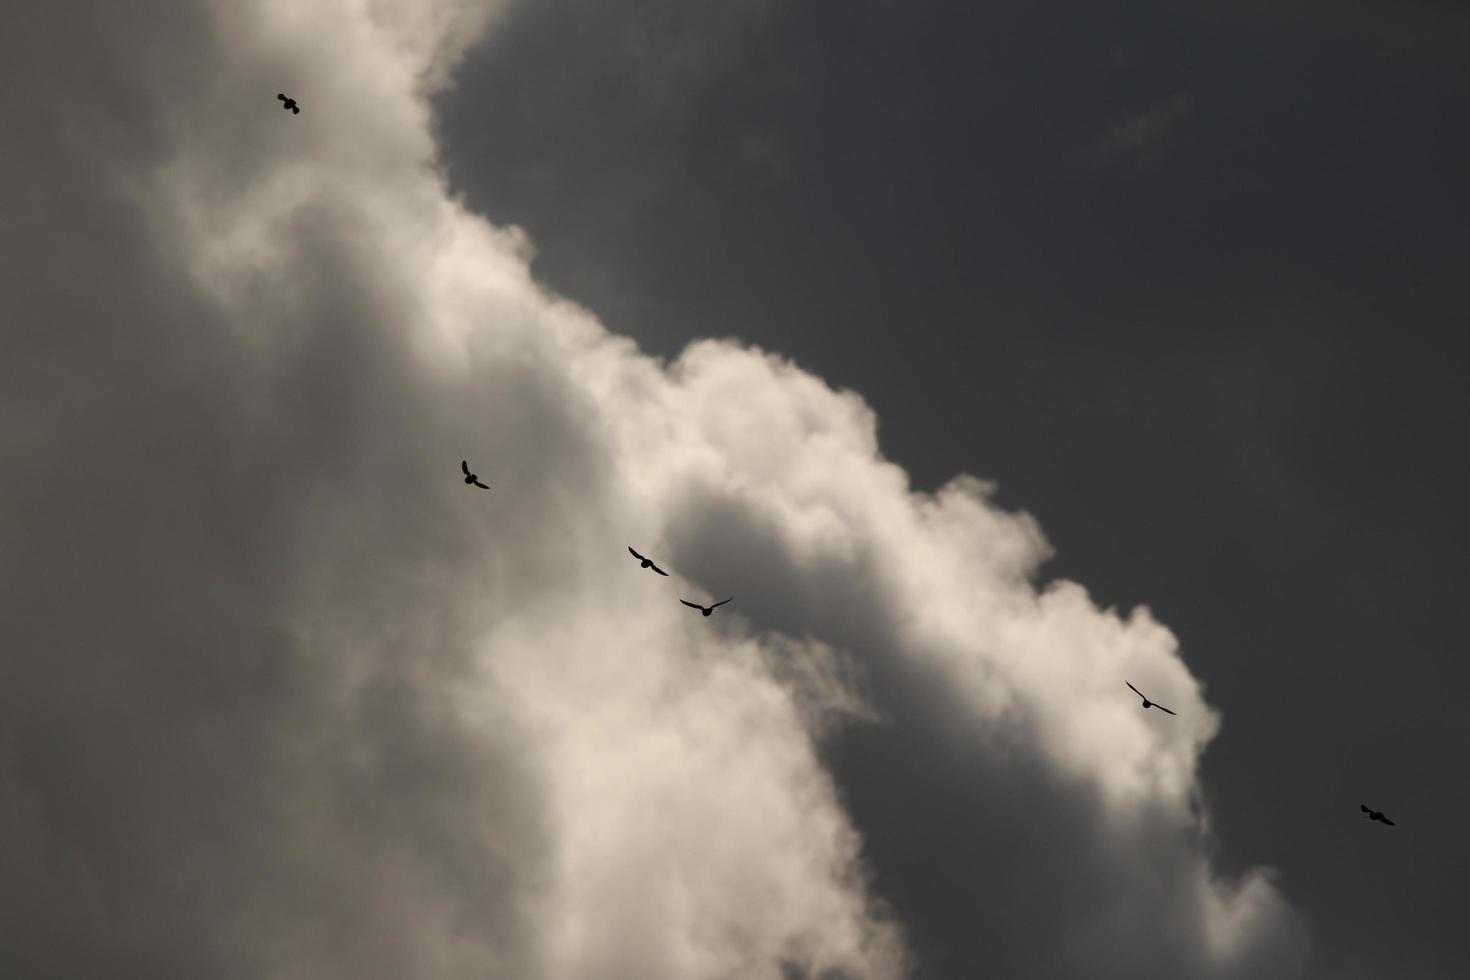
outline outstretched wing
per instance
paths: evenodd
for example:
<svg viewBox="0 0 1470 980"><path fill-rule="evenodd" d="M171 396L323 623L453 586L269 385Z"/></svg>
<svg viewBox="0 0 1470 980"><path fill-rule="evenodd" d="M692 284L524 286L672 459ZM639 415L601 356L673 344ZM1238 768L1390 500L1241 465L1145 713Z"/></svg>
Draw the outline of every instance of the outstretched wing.
<svg viewBox="0 0 1470 980"><path fill-rule="evenodd" d="M1125 681L1125 684L1143 699L1147 700L1146 696L1129 682Z"/></svg>
<svg viewBox="0 0 1470 980"><path fill-rule="evenodd" d="M628 550L633 556L641 561L646 560L643 556L630 546L629 545Z"/></svg>
<svg viewBox="0 0 1470 980"><path fill-rule="evenodd" d="M1151 702L1152 706L1160 709L1160 710L1172 715L1176 715L1176 712L1161 705L1156 702Z"/></svg>
<svg viewBox="0 0 1470 980"><path fill-rule="evenodd" d="M696 603L690 602L681 598L680 602L688 607L702 610L705 608Z"/></svg>
<svg viewBox="0 0 1470 980"><path fill-rule="evenodd" d="M732 601L733 597L731 597L721 601L713 604L710 608L712 609Z"/></svg>
<svg viewBox="0 0 1470 980"><path fill-rule="evenodd" d="M470 475L470 471L466 460L462 460L462 470L465 475Z"/></svg>
<svg viewBox="0 0 1470 980"><path fill-rule="evenodd" d="M491 488L477 479L473 483L473 485L483 489L489 490Z"/></svg>
<svg viewBox="0 0 1470 980"><path fill-rule="evenodd" d="M1366 805L1360 804L1360 810L1364 813L1371 815L1373 811Z"/></svg>
<svg viewBox="0 0 1470 980"><path fill-rule="evenodd" d="M1394 826L1395 822L1385 816L1380 814L1377 819L1389 826Z"/></svg>
<svg viewBox="0 0 1470 980"><path fill-rule="evenodd" d="M659 574L667 577L669 574L654 563L650 562L650 568Z"/></svg>

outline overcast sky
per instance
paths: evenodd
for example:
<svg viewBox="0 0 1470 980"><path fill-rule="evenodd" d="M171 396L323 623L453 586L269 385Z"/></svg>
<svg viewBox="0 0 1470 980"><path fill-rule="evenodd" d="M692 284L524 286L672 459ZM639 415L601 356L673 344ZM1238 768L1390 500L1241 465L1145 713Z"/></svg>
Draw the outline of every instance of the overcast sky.
<svg viewBox="0 0 1470 980"><path fill-rule="evenodd" d="M521 980L1447 977L1470 968L1461 937L1465 715L1464 351L1470 23L1449 3L1038 3L980 10L944 3L624 0L98 3L80 11L33 4L0 21L0 78L19 101L0 151L0 437L7 479L0 481L0 974L31 977L491 977ZM1178 713L1142 711L1126 679ZM678 604L735 596L708 619ZM639 569L629 545L658 560L670 577ZM492 490L463 485L465 457Z"/></svg>

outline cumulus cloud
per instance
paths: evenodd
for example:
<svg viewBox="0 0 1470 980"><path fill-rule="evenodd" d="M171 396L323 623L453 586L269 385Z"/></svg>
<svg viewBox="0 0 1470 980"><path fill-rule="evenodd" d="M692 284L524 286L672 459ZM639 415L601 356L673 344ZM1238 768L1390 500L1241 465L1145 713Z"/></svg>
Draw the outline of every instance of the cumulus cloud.
<svg viewBox="0 0 1470 980"><path fill-rule="evenodd" d="M5 835L0 972L18 976L673 978L899 977L944 968L915 955L917 922L969 917L1009 976L1287 976L1301 963L1301 930L1267 875L1217 876L1196 777L1199 754L1219 727L1169 632L1142 610L1124 618L1098 609L1076 584L1033 585L1048 548L1034 520L996 508L987 485L965 477L928 496L881 456L869 408L776 356L729 341L702 341L663 364L531 280L528 236L468 214L438 172L427 97L494 19L495 5L458 2L148 3L75 14L38 8L2 42L10 89L37 97L0 161L6 194L3 378L5 651L0 658L0 832ZM912 903L897 870L891 907L853 813L920 771L953 786L952 809L902 812L906 825L957 846L987 880L950 882ZM906 770L852 755L848 732L915 734ZM738 597L709 620L676 604L678 590ZM1124 676L1180 712L1168 725L1138 710ZM627 543L662 560L676 577L656 581L627 558ZM455 471L466 455L495 490L466 492ZM277 89L302 101L300 117L279 112Z"/></svg>

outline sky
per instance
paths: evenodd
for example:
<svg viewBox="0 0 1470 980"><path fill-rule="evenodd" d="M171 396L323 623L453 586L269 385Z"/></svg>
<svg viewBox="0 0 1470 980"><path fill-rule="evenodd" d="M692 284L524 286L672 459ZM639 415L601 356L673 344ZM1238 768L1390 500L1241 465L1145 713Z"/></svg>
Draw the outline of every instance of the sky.
<svg viewBox="0 0 1470 980"><path fill-rule="evenodd" d="M1464 972L1456 870L1470 860L1454 818L1466 806L1464 687L1462 396L1467 136L1454 123L1470 87L1470 22L1450 4L1043 3L977 10L930 2L326 0L316 3L146 0L9 10L0 26L0 81L25 96L0 147L0 430L8 479L0 482L0 974L36 977L503 977L521 980L1442 977ZM1178 713L1142 711L1126 679ZM735 597L708 619L678 604ZM1359 803L1386 810L1396 827L1368 823ZM640 570L631 545L672 573ZM491 491L463 485L465 458Z"/></svg>

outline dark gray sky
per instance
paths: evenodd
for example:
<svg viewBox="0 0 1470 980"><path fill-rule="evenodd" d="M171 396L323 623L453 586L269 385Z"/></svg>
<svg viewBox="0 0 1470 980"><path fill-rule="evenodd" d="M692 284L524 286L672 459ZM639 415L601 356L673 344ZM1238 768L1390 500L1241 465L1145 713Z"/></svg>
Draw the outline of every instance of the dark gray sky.
<svg viewBox="0 0 1470 980"><path fill-rule="evenodd" d="M1457 912L1466 744L1460 441L1464 242L1465 19L1445 5L1033 5L1011 12L908 3L665 2L95 0L7 7L0 17L0 84L15 103L0 166L0 977L503 980L1275 980L1454 976L1467 971ZM1125 679L1179 712L1141 711ZM679 602L735 597L707 620ZM660 560L666 578L638 568L629 544ZM1357 812L1366 801L1399 821L1386 829ZM465 458L493 488L463 485Z"/></svg>
<svg viewBox="0 0 1470 980"><path fill-rule="evenodd" d="M1470 729L1461 705L1470 635L1463 615L1470 474L1464 452L1470 142L1470 21L1451 4L1042 3L979 6L932 2L693 5L652 0L549 0L515 6L436 104L448 172L473 208L531 234L537 275L655 353L673 356L692 338L729 335L787 355L833 383L857 389L878 412L882 450L931 489L961 470L998 481L1000 503L1034 513L1057 552L1044 574L1083 581L1102 605L1147 605L1180 636L1183 655L1225 720L1202 768L1226 867L1270 864L1313 930L1313 977L1443 977L1467 970L1458 877L1470 854L1458 824L1470 801L1462 760ZM840 746L835 770L875 868L877 889L913 920L933 977L961 977L987 962L981 917L1013 902L1003 877L950 875L987 804L949 799L963 755L916 764L923 713L887 704L898 720L883 736L858 728ZM1360 820L1360 801L1386 809L1400 824L1387 833Z"/></svg>

